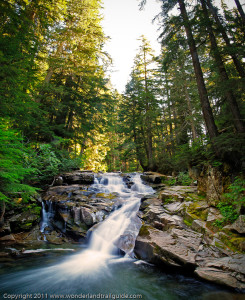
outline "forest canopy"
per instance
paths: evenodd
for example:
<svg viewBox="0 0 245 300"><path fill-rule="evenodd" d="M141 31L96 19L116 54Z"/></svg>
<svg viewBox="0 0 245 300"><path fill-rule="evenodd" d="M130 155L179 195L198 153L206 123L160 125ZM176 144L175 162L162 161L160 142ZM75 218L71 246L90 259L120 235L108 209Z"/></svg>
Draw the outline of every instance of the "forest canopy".
<svg viewBox="0 0 245 300"><path fill-rule="evenodd" d="M241 5L231 10L223 3L219 9L212 0L187 1L181 0L161 1L161 9L157 18L161 25L160 32L161 53L157 57L144 35L140 37L141 44L135 57L130 78L122 95L112 88L107 70L112 60L103 47L107 39L101 26L103 1L97 0L1 0L0 5L0 144L0 199L6 201L15 193L32 193L35 188L50 183L55 175L76 168L100 171L158 171L169 175L173 172L186 171L191 167L210 164L214 166L226 165L231 171L240 172L244 166L244 121L245 73L244 69L245 49L245 17ZM138 1L141 6L147 1Z"/></svg>

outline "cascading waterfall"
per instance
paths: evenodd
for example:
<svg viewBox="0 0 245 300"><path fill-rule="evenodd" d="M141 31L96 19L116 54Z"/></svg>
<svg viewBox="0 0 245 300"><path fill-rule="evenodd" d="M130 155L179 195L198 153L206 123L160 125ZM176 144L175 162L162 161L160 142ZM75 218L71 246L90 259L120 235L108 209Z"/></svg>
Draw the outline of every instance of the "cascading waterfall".
<svg viewBox="0 0 245 300"><path fill-rule="evenodd" d="M69 272L69 276L77 276L83 274L87 275L107 266L107 263L112 260L117 260L121 258L117 255L120 248L125 253L126 257L132 256L136 238L142 223L137 216L140 204L140 193L154 193L153 189L148 187L142 183L139 173L135 175L132 179L134 183L134 191L130 191L119 174L111 173L105 174L92 185L90 189L101 191L105 193L117 193L120 199L120 207L109 215L91 234L88 249L84 251L80 254L76 255L64 263L58 266L59 272Z"/></svg>
<svg viewBox="0 0 245 300"><path fill-rule="evenodd" d="M106 254L116 254L118 247L123 250L126 254L130 254L133 250L135 240L141 226L141 223L137 216L140 204L140 198L138 193L154 193L153 189L143 184L138 173L136 174L133 179L134 192L128 193L129 191L122 179L118 174L106 174L102 179L100 185L106 184L106 188L99 187L107 192L117 192L122 200L122 207L117 210L110 215L92 234L89 246L91 250L99 251Z"/></svg>
<svg viewBox="0 0 245 300"><path fill-rule="evenodd" d="M180 276L165 274L154 269L149 265L142 264L128 257L132 252L135 240L141 224L137 214L140 203L141 194L153 193L152 189L141 183L140 174L136 174L130 183L132 189L128 188L119 174L105 174L96 178L95 184L89 188L96 192L117 193L117 209L108 216L104 221L97 225L92 230L90 241L88 247L77 254L60 259L56 258L54 263L52 256L50 262L49 255L34 257L28 257L28 261L18 267L21 260L14 261L14 271L7 266L5 272L1 267L0 278L0 295L5 295L4 298L16 297L26 299L31 295L38 299L105 299L117 299L128 298L125 294L137 295L144 299L185 299L192 300L217 298L216 289L212 286L198 282L194 279L187 278ZM40 229L45 233L45 227L50 226L49 222L54 212L51 201L43 204L43 218ZM116 255L118 248L122 249L126 255L124 257ZM41 253L43 249L39 249L35 252ZM49 248L49 253L52 253L53 248ZM226 298L223 293L221 298ZM60 251L64 249L55 249ZM65 249L70 251L73 249Z"/></svg>

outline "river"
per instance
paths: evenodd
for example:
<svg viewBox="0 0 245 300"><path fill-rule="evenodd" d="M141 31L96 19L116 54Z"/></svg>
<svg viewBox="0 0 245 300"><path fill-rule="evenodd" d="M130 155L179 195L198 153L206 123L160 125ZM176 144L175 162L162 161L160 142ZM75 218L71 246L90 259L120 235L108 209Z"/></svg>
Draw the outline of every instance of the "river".
<svg viewBox="0 0 245 300"><path fill-rule="evenodd" d="M96 179L95 183L89 188L106 193L118 193L121 200L121 205L92 231L88 243L80 246L76 254L68 254L60 249L43 253L40 248L40 255L16 260L16 262L3 264L0 273L0 291L1 299L131 299L161 299L171 300L184 299L188 300L201 299L233 299L231 293L215 285L202 282L194 278L178 274L171 274L157 268L142 261L135 259L133 254L134 242L142 223L137 216L142 195L155 192L152 188L143 184L138 174L133 177L134 183L130 190L125 184L121 176L117 174L106 174ZM48 222L48 216L44 214L40 229L43 230L44 224ZM123 244L124 255L117 249L119 244Z"/></svg>

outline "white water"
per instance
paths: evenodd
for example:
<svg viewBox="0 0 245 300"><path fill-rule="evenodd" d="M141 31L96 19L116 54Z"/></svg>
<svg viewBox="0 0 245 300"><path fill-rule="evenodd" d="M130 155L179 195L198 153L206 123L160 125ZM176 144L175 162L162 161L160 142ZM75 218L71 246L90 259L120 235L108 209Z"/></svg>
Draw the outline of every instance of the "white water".
<svg viewBox="0 0 245 300"><path fill-rule="evenodd" d="M45 204L43 201L42 204L42 221L40 226L40 230L43 234L45 232L45 228L50 226L49 222L50 218L52 218L54 216L53 203L52 201L48 201L46 202L47 207L46 209Z"/></svg>
<svg viewBox="0 0 245 300"><path fill-rule="evenodd" d="M119 174L107 173L101 178L96 180L94 185L90 188L106 193L117 193L120 200L121 207L109 215L106 220L101 223L92 233L90 239L88 249L79 254L74 256L65 262L55 267L56 271L67 274L70 276L77 276L93 274L102 269L105 271L109 263L115 261L125 261L132 253L137 235L141 226L141 222L137 215L140 204L140 197L139 193L144 194L154 193L153 189L143 184L138 173L133 179L134 185L134 190L132 191L126 186ZM121 257L117 256L119 245L121 249L123 249L126 255L124 259Z"/></svg>

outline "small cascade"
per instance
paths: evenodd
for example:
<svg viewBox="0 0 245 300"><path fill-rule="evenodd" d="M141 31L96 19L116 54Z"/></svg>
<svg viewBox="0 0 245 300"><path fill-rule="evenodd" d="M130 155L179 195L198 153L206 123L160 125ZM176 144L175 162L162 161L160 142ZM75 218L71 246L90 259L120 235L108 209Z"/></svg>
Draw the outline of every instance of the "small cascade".
<svg viewBox="0 0 245 300"><path fill-rule="evenodd" d="M121 194L127 192L128 192L127 188L124 182L123 183L123 178L116 173L105 173L107 174L103 174L100 180L97 178L95 178L95 181L91 188L99 191L105 193L117 193Z"/></svg>
<svg viewBox="0 0 245 300"><path fill-rule="evenodd" d="M53 218L55 213L52 201L45 201L47 202L42 201L42 217L40 226L40 230L43 234L45 232L45 228L50 226L50 219L52 219Z"/></svg>
<svg viewBox="0 0 245 300"><path fill-rule="evenodd" d="M141 226L141 222L137 216L140 204L140 200L139 193L152 193L155 191L150 187L147 186L142 183L139 173L133 177L134 186L133 184L134 189L127 188L122 177L117 174L109 173L104 175L101 180L97 187L105 192L110 193L114 192L118 193L122 201L122 205L121 208L112 213L92 234L90 240L89 249L106 254L116 254L119 248L127 254L131 255L135 244L135 240ZM95 182L94 187L98 184Z"/></svg>
<svg viewBox="0 0 245 300"><path fill-rule="evenodd" d="M134 184L132 185L131 190L142 194L150 194L154 193L154 192L153 188L147 185L143 184L143 183L140 177L140 174L136 174L133 179Z"/></svg>

